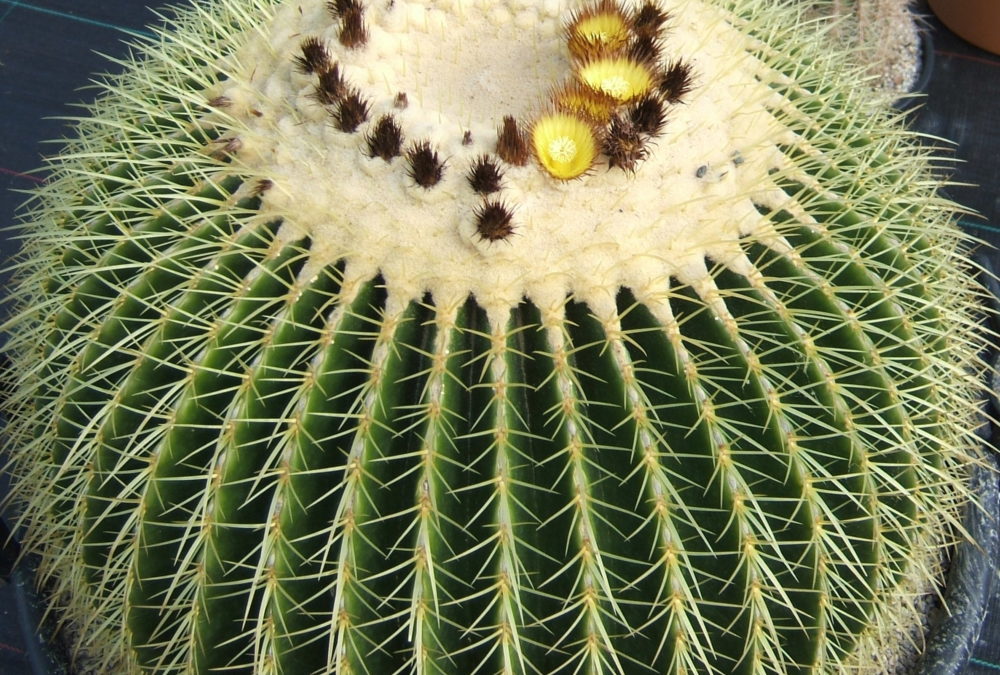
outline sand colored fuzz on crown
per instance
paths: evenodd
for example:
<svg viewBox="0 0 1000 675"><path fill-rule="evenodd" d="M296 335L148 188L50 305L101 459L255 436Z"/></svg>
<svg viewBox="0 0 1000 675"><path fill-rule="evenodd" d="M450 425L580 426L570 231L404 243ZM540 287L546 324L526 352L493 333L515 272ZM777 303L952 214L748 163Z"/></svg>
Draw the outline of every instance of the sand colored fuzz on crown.
<svg viewBox="0 0 1000 675"><path fill-rule="evenodd" d="M371 37L365 46L350 51L337 43L337 30L322 3L288 3L278 8L266 34L252 36L233 58L243 72L217 92L234 101L228 112L247 126L239 159L274 182L264 199L264 214L284 216L287 239L307 234L313 239L313 271L341 258L348 260L346 287L382 272L389 293L415 299L428 292L445 305L474 294L478 302L499 317L525 296L544 307L562 304L568 291L597 309L611 301L620 285L631 287L640 297L672 276L689 283L707 276L705 258L744 271L737 239L750 234L768 240L767 225L754 204L772 207L788 200L769 180L768 171L785 167L775 144L784 137L768 111L771 94L757 79L765 67L747 54L747 43L716 10L695 2L663 2L672 17L663 50L663 61L685 58L692 66L695 87L682 104L669 106L666 132L655 141L634 176L608 167L605 158L579 180L555 181L534 162L522 167L505 166L502 197L515 210L514 235L500 242L485 241L476 234L475 222L480 200L465 178L476 157L495 151L498 124L507 113L528 122L542 110L547 92L571 78L563 24L575 4L552 0L536 3L512 0L371 3L366 15ZM302 41L307 35L325 41L350 85L358 87L371 103L370 120L352 135L337 130L313 94L315 77L294 68ZM407 144L427 140L446 163L442 181L428 190L414 184L401 157L388 162L365 153L365 131L385 112L397 115ZM406 93L407 108L394 106L399 93Z"/></svg>

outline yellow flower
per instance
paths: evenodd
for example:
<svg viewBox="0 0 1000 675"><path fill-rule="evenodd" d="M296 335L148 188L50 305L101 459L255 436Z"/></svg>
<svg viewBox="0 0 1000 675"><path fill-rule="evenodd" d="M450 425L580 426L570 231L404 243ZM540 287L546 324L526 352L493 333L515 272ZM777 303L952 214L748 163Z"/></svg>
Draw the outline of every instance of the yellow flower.
<svg viewBox="0 0 1000 675"><path fill-rule="evenodd" d="M618 3L611 0L598 0L573 13L567 26L568 46L573 56L579 59L585 59L607 54L623 48L631 36L628 18Z"/></svg>
<svg viewBox="0 0 1000 675"><path fill-rule="evenodd" d="M610 96L620 102L625 102L645 94L651 90L654 84L654 76L649 67L638 61L625 57L605 57L585 61L577 70L577 76L582 83L598 92Z"/></svg>
<svg viewBox="0 0 1000 675"><path fill-rule="evenodd" d="M599 151L599 145L596 132L590 124L579 117L563 112L547 112L536 120L532 128L532 140L535 154L542 167L552 176L560 180L568 180L582 175L593 166Z"/></svg>

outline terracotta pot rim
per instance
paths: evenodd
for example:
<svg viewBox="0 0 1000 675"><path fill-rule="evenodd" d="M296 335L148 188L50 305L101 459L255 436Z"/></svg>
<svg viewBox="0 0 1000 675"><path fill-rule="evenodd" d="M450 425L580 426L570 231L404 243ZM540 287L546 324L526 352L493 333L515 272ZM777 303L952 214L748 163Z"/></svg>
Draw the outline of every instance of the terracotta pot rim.
<svg viewBox="0 0 1000 675"><path fill-rule="evenodd" d="M1000 0L928 0L931 9L946 27L960 37L974 45L1000 56Z"/></svg>

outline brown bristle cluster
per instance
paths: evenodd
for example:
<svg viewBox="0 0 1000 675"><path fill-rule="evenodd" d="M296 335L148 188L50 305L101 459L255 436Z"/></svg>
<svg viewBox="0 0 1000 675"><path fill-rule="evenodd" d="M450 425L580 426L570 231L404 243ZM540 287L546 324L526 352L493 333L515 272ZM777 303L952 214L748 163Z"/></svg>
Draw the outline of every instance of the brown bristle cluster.
<svg viewBox="0 0 1000 675"><path fill-rule="evenodd" d="M650 136L657 136L661 134L666 124L666 110L662 99L654 95L646 95L630 105L627 109L628 119L638 132Z"/></svg>
<svg viewBox="0 0 1000 675"><path fill-rule="evenodd" d="M462 145L464 146L468 146L472 145L473 141L472 134L471 130L466 130L463 132Z"/></svg>
<svg viewBox="0 0 1000 675"><path fill-rule="evenodd" d="M507 115L503 119L499 128L496 151L498 156L506 162L515 166L522 166L526 165L531 155L528 138L522 126L513 116Z"/></svg>
<svg viewBox="0 0 1000 675"><path fill-rule="evenodd" d="M339 64L334 63L327 69L319 72L317 84L315 88L315 98L321 103L325 105L334 105L340 102L348 92L349 87L340 70Z"/></svg>
<svg viewBox="0 0 1000 675"><path fill-rule="evenodd" d="M232 103L231 99L225 96L217 96L210 100L208 103L209 106L215 108L222 108L229 107Z"/></svg>
<svg viewBox="0 0 1000 675"><path fill-rule="evenodd" d="M406 157L408 164L408 175L416 184L426 189L430 188L437 184L443 177L444 165L436 152L427 141L420 141L407 150Z"/></svg>
<svg viewBox="0 0 1000 675"><path fill-rule="evenodd" d="M683 61L675 61L665 66L659 76L657 87L659 92L668 103L677 103L692 89L692 70L690 65Z"/></svg>
<svg viewBox="0 0 1000 675"><path fill-rule="evenodd" d="M629 43L626 53L628 57L638 62L654 67L658 65L663 49L662 39L655 35L638 35Z"/></svg>
<svg viewBox="0 0 1000 675"><path fill-rule="evenodd" d="M215 143L218 146L211 154L216 157L225 159L229 159L243 148L243 142L241 138L237 137L227 137L218 139Z"/></svg>
<svg viewBox="0 0 1000 675"><path fill-rule="evenodd" d="M669 17L668 13L663 9L659 5L655 0L648 0L644 4L637 8L633 13L631 17L631 27L633 32L638 36L642 36L659 37L660 36Z"/></svg>
<svg viewBox="0 0 1000 675"><path fill-rule="evenodd" d="M398 92L395 97L393 104L396 109L406 109L408 106L408 95L404 92Z"/></svg>
<svg viewBox="0 0 1000 675"><path fill-rule="evenodd" d="M499 165L489 155L481 155L474 160L467 177L469 184L475 192L482 194L490 194L499 191L502 186L503 173Z"/></svg>
<svg viewBox="0 0 1000 675"><path fill-rule="evenodd" d="M350 7L340 14L340 24L339 40L341 44L350 49L357 48L364 45L368 39L368 31L364 17L364 9L360 2L350 2Z"/></svg>
<svg viewBox="0 0 1000 675"><path fill-rule="evenodd" d="M343 97L337 105L333 114L336 129L349 133L356 131L357 127L368 119L371 106L358 90L350 89Z"/></svg>
<svg viewBox="0 0 1000 675"><path fill-rule="evenodd" d="M385 113L374 125L365 138L369 156L382 158L385 162L390 162L393 158L401 155L403 137L401 128L393 116Z"/></svg>
<svg viewBox="0 0 1000 675"><path fill-rule="evenodd" d="M362 11L363 8L359 0L329 0L326 5L328 11L334 19L341 19L344 15L353 11Z"/></svg>
<svg viewBox="0 0 1000 675"><path fill-rule="evenodd" d="M273 186L273 181L269 179L259 179L254 185L251 191L251 196L259 196L269 191Z"/></svg>
<svg viewBox="0 0 1000 675"><path fill-rule="evenodd" d="M478 236L484 241L493 242L500 241L508 238L514 233L513 216L513 211L504 201L488 199L475 210L476 226Z"/></svg>
<svg viewBox="0 0 1000 675"><path fill-rule="evenodd" d="M324 72L330 68L330 55L326 47L321 40L315 37L310 37L303 41L301 45L301 50L302 54L295 59L296 67L302 72L308 74L316 72Z"/></svg>
<svg viewBox="0 0 1000 675"><path fill-rule="evenodd" d="M648 156L647 139L636 127L627 115L619 114L613 118L608 126L602 142L602 150L608 158L609 167L622 169L628 173L635 173L637 164Z"/></svg>

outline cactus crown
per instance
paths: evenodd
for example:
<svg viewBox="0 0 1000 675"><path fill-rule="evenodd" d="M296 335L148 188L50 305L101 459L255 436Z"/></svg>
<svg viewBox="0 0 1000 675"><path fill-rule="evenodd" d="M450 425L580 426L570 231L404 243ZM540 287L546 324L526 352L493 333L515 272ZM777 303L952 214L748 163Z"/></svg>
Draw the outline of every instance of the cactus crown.
<svg viewBox="0 0 1000 675"><path fill-rule="evenodd" d="M471 293L488 312L502 315L526 297L542 305L559 304L568 291L587 303L608 302L624 284L643 298L671 276L689 282L706 275L705 256L739 266L739 238L774 227L759 210L775 208L780 190L769 174L788 166L777 145L783 132L766 103L772 92L759 78L767 67L746 50L747 38L727 23L718 8L691 5L669 12L653 2L633 7L602 0L565 12L558 4L448 3L359 3L368 38L345 47L336 42L346 12L323 7L278 6L266 33L244 41L227 60L233 75L215 88L230 104L221 113L238 125L239 160L274 183L262 210L284 220L287 229L314 238L316 265L345 258L348 286L380 273L389 286L412 298L426 292L445 304L461 303ZM492 209L466 179L485 154L500 156L506 177L498 196L511 207L508 246L494 246L497 237L481 235L483 215ZM651 52L639 59L633 52L644 36L658 39ZM706 45L692 26L717 25L715 40ZM389 114L398 137L379 152ZM685 97L695 76L705 80L700 96ZM651 107L654 122L641 126ZM331 179L348 171L352 180ZM668 218L661 204L672 204Z"/></svg>
<svg viewBox="0 0 1000 675"><path fill-rule="evenodd" d="M932 583L968 498L964 468L977 457L978 290L962 258L966 246L912 136L861 97L843 55L823 52L798 10L773 0L509 1L216 0L182 11L94 107L25 214L25 244L8 347L18 372L7 442L27 539L74 633L78 658L105 672L207 672L223 669L294 673L796 673L881 670L879 649L916 618L912 596Z"/></svg>

